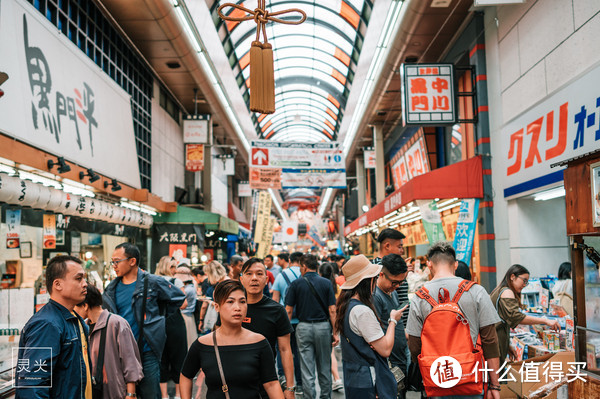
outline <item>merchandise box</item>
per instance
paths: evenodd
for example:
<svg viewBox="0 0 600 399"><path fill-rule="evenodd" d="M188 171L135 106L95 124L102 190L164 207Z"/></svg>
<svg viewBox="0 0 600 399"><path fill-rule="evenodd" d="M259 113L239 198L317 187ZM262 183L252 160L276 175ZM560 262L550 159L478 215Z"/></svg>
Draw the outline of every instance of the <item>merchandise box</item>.
<svg viewBox="0 0 600 399"><path fill-rule="evenodd" d="M508 381L508 388L517 395L517 397L528 399L536 392L535 398L541 397L551 399L557 399L557 390L561 384L550 380L546 383L543 373L543 367L544 363L562 363L562 369L565 374L569 368L568 362L575 362L575 352L560 352L555 354L549 354L510 364L511 369L510 374L515 377L516 381ZM538 371L537 375L540 375L540 381L525 381L519 372L525 362L534 362L539 363L536 367ZM540 391L545 391L546 396L539 396Z"/></svg>

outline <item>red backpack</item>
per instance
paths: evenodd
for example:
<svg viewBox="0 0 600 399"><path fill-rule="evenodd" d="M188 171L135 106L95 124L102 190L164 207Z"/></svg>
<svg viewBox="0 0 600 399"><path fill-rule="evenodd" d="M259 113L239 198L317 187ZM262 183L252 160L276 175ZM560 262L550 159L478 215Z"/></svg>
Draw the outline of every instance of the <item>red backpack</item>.
<svg viewBox="0 0 600 399"><path fill-rule="evenodd" d="M483 375L479 370L484 368L484 360L481 348L474 346L470 332L469 323L458 305L459 300L463 293L469 290L475 283L471 281L463 280L459 285L458 290L452 300L449 299L449 293L447 289L441 287L438 297L439 303L434 300L424 286L416 292L417 296L427 301L433 308L424 321L421 336L422 348L418 360L423 382L427 396L474 395L480 395L484 392Z"/></svg>

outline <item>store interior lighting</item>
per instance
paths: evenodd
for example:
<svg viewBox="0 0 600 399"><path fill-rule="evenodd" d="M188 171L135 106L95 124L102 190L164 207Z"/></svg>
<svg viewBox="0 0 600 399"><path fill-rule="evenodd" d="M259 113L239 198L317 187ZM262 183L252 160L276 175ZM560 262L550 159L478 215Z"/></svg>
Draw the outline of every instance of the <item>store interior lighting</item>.
<svg viewBox="0 0 600 399"><path fill-rule="evenodd" d="M559 187L548 190L538 193L534 195L534 200L537 201L544 201L557 198L563 197L567 194L563 186L562 186L560 187Z"/></svg>
<svg viewBox="0 0 600 399"><path fill-rule="evenodd" d="M130 202L124 199L121 199L120 206L126 208L147 214L153 216L157 215L157 213L156 209L147 206L142 204Z"/></svg>

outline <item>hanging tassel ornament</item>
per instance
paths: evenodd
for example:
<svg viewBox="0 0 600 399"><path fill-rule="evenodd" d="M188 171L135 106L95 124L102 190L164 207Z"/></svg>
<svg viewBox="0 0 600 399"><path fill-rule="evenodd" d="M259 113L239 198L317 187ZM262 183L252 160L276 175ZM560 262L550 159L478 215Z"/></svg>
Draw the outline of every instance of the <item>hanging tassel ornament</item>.
<svg viewBox="0 0 600 399"><path fill-rule="evenodd" d="M274 70L273 52L272 45L268 42L266 32L266 23L269 21L291 25L297 25L303 23L306 19L306 15L301 9L290 9L269 13L266 9L266 0L258 0L258 7L253 11L240 5L231 3L225 3L218 8L218 14L223 20L239 22L253 20L257 23L256 38L252 43L250 50L250 111L266 114L271 114L275 112L275 93ZM242 11L248 14L241 17L234 17L223 15L222 10L226 7L231 7ZM302 17L298 20L294 21L290 20L285 20L275 17L292 12L298 12ZM263 42L260 41L260 35L262 31Z"/></svg>

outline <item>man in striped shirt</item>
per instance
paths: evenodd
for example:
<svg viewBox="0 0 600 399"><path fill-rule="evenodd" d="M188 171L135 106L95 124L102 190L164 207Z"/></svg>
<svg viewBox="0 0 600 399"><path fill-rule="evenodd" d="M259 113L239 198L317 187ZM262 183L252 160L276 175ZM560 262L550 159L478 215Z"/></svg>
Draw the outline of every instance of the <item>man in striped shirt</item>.
<svg viewBox="0 0 600 399"><path fill-rule="evenodd" d="M381 264L381 258L390 254L404 255L404 251L403 240L406 236L401 232L394 229L386 228L380 232L377 238L379 245L379 256L373 260L372 264ZM406 280L404 280L397 289L399 304L408 301L408 284ZM406 329L407 318L408 320L409 309L407 308L404 312L401 319ZM414 271L414 264L409 257L406 261L408 267L408 271L410 272Z"/></svg>

